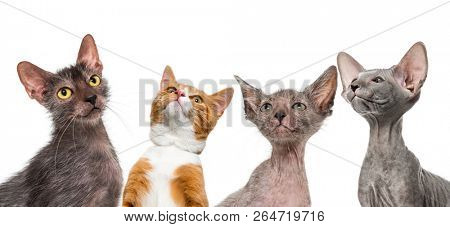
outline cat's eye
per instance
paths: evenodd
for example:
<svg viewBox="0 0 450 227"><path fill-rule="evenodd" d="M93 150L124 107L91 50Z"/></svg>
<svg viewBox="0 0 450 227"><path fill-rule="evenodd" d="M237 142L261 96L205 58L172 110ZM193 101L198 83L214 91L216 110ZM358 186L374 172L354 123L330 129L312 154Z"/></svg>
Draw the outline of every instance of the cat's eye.
<svg viewBox="0 0 450 227"><path fill-rule="evenodd" d="M64 87L60 89L57 93L58 98L63 99L61 100L66 100L70 98L72 95L72 90L66 87Z"/></svg>
<svg viewBox="0 0 450 227"><path fill-rule="evenodd" d="M177 91L178 90L174 87L171 87L167 88L167 90L169 93L173 93Z"/></svg>
<svg viewBox="0 0 450 227"><path fill-rule="evenodd" d="M292 105L292 109L297 110L304 110L306 109L306 105L302 104L304 103L296 102L298 103L295 103Z"/></svg>
<svg viewBox="0 0 450 227"><path fill-rule="evenodd" d="M376 83L380 83L384 81L385 80L381 77L377 76L378 77L375 77L372 81Z"/></svg>
<svg viewBox="0 0 450 227"><path fill-rule="evenodd" d="M94 76L91 76L88 83L91 87L95 87L99 86L101 82L101 78L97 75L92 75Z"/></svg>
<svg viewBox="0 0 450 227"><path fill-rule="evenodd" d="M194 96L193 99L195 103L202 103L203 101L201 97L199 96Z"/></svg>
<svg viewBox="0 0 450 227"><path fill-rule="evenodd" d="M272 105L270 103L266 103L262 105L260 109L262 111L260 112L265 112L271 110L272 109Z"/></svg>

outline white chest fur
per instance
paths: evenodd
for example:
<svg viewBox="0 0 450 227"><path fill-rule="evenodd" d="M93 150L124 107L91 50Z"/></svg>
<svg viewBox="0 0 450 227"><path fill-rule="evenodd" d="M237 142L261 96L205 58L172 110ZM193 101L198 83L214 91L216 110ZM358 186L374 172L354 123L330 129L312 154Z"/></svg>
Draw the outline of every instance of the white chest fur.
<svg viewBox="0 0 450 227"><path fill-rule="evenodd" d="M161 146L174 145L184 150L199 154L201 153L205 146L205 141L199 141L195 139L195 135L193 131L193 127L191 123L187 123L189 124L177 125L176 127L172 127L161 124L152 125L151 130L150 137L153 143Z"/></svg>
<svg viewBox="0 0 450 227"><path fill-rule="evenodd" d="M145 199L144 197L143 206L176 206L176 205L171 195L171 181L175 178L174 173L178 167L188 164L192 164L201 165L200 159L198 155L181 149L174 145L167 146L157 146L149 148L143 157L148 158L153 169L147 174L151 182L151 190Z"/></svg>

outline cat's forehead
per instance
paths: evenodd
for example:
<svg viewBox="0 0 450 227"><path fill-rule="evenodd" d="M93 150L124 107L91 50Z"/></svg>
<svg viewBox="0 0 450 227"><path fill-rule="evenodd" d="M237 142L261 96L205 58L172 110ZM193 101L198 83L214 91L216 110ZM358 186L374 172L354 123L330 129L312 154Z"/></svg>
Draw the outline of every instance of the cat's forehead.
<svg viewBox="0 0 450 227"><path fill-rule="evenodd" d="M56 74L57 79L66 80L75 80L80 79L85 80L85 78L90 76L95 73L90 70L87 68L81 65L76 65L68 67L58 70L58 72Z"/></svg>
<svg viewBox="0 0 450 227"><path fill-rule="evenodd" d="M303 97L303 93L301 92L296 91L292 89L284 89L279 91L278 91L270 95L267 95L267 98L271 100L290 100L299 98Z"/></svg>
<svg viewBox="0 0 450 227"><path fill-rule="evenodd" d="M390 70L384 69L370 69L372 70L367 70L359 73L357 78L365 78L379 76L389 76L390 74Z"/></svg>
<svg viewBox="0 0 450 227"><path fill-rule="evenodd" d="M207 94L201 90L198 89L192 86L184 84L178 84L178 89L183 90L188 96L191 95L195 95L206 96Z"/></svg>

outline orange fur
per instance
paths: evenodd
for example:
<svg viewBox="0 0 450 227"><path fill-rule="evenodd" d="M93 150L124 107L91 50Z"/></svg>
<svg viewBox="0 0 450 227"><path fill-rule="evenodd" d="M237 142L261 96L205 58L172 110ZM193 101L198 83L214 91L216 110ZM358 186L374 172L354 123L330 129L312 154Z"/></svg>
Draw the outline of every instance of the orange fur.
<svg viewBox="0 0 450 227"><path fill-rule="evenodd" d="M171 183L171 193L173 198L177 205L181 206L192 207L208 207L208 200L206 195L203 174L202 168L200 165L188 164L189 165L184 165L177 168L174 174L175 176Z"/></svg>
<svg viewBox="0 0 450 227"><path fill-rule="evenodd" d="M151 187L151 183L147 176L148 172L152 171L152 166L147 158L142 158L134 165L129 174L128 179L123 195L123 199L122 206L127 207L141 207L142 205L141 201L144 196L150 191Z"/></svg>
<svg viewBox="0 0 450 227"><path fill-rule="evenodd" d="M176 206L181 207L185 207L186 205L186 201L184 193L184 190L182 189L182 185L180 185L180 181L176 179L175 179L170 182L170 186L171 196Z"/></svg>
<svg viewBox="0 0 450 227"><path fill-rule="evenodd" d="M187 89L190 97L193 108L191 115L194 128L195 136L198 141L204 141L212 130L223 113L224 110L228 105L233 95L233 88L228 88L220 91L212 95L209 95L202 91L191 86L179 83L175 81L169 81L166 88L160 91L155 98L152 104L151 113L151 125L160 124L165 123L164 115L163 111L169 103L177 100L177 95L167 91L167 88L173 87L177 89ZM191 100L197 96L198 96L202 99L202 103L197 103Z"/></svg>
<svg viewBox="0 0 450 227"><path fill-rule="evenodd" d="M177 82L171 69L168 65L164 71L161 83L160 90L153 101L151 111L151 126L166 125L166 121L172 119L167 119L165 115L166 108L169 103L178 101L178 93L174 92L180 90L191 100L192 108L186 116L192 123L195 139L201 142L205 141L228 105L231 101L233 94L233 88L228 88L220 91L214 94L209 95L202 91L191 86ZM170 181L167 189L172 200L167 204L179 206L200 207L208 206L208 202L205 189L202 167L196 164L187 164L170 168L177 168L171 174L172 169L166 173L160 173L166 176L172 174L174 178ZM123 206L141 206L145 195L152 189L148 178L148 174L152 169L152 165L146 160L141 164L137 163L130 173L127 185L125 189ZM153 163L155 167L159 170L158 163ZM178 147L182 152L185 151L183 147ZM157 172L153 172L152 174L159 176ZM202 151L196 152L193 154L197 155ZM153 182L156 184L160 181L156 180ZM170 199L165 197L159 198Z"/></svg>

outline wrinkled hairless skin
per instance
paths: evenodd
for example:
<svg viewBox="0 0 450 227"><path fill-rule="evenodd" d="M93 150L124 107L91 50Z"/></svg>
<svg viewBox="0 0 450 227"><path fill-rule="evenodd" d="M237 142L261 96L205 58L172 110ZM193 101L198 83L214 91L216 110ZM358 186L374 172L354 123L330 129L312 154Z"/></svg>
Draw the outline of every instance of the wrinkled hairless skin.
<svg viewBox="0 0 450 227"><path fill-rule="evenodd" d="M331 66L311 85L301 92L293 90L282 90L270 95L263 94L261 90L253 87L237 76L243 95L246 118L256 125L261 133L269 140L272 146L272 156L260 164L253 172L248 182L244 187L228 196L219 206L263 206L267 207L280 206L307 206L311 204L304 162L305 145L309 138L319 130L325 118L331 115L337 83L337 70L335 66Z"/></svg>
<svg viewBox="0 0 450 227"><path fill-rule="evenodd" d="M398 64L386 69L365 70L356 60L346 53L339 53L338 58L338 66L344 89L342 95L351 105L353 109L367 120L370 126L370 136L368 149L360 172L358 196L361 206L450 206L450 183L444 179L423 169L414 154L405 145L402 135L402 116L419 100L420 90L426 78L428 64L425 46L421 42L414 44Z"/></svg>

